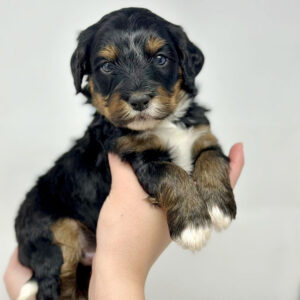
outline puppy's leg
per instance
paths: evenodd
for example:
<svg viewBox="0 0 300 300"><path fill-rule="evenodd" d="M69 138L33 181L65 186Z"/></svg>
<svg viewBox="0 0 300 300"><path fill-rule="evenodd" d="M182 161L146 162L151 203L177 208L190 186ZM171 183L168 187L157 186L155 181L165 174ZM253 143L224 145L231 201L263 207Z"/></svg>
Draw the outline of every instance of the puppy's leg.
<svg viewBox="0 0 300 300"><path fill-rule="evenodd" d="M34 271L33 277L22 289L18 299L23 300L31 299L30 296L35 295L37 300L78 299L76 292L76 272L78 263L82 257L83 240L82 231L78 222L70 219L60 219L53 223L49 217L33 214L32 219L24 218L20 214L17 219L16 226L19 245L19 258L20 262Z"/></svg>
<svg viewBox="0 0 300 300"><path fill-rule="evenodd" d="M54 237L54 243L59 246L62 252L63 258L63 263L61 267L60 278L61 285L60 294L60 299L76 299L76 272L78 264L81 259L82 255L82 251L80 243L80 229L78 224L75 220L69 219L60 219L50 227Z"/></svg>
<svg viewBox="0 0 300 300"><path fill-rule="evenodd" d="M184 170L170 162L166 162L168 156L167 152L160 150L146 150L139 153L131 152L122 154L122 158L131 164L136 174L139 181L145 190L151 197L156 198L157 202L166 212L171 238L185 248L193 250L199 250L204 246L210 235L210 227L211 223L209 214L205 202L200 199L195 185L192 179Z"/></svg>
<svg viewBox="0 0 300 300"><path fill-rule="evenodd" d="M229 160L223 153L216 139L210 131L209 126L204 125L198 128L201 132L201 136L195 143L193 147L193 156L195 161L194 170L192 176L197 185L200 196L205 202L207 204L210 216L215 229L220 230L225 228L230 224L231 220L235 218L236 214L236 207L229 177Z"/></svg>
<svg viewBox="0 0 300 300"><path fill-rule="evenodd" d="M18 250L19 261L25 266L33 270L33 276L30 281L25 284L21 290L18 299L27 300L32 295L36 296L36 300L57 300L59 296L60 281L59 276L63 259L61 251L58 246L53 244L53 236L50 227L53 222L52 218L48 215L40 211L35 210L32 199L33 195L37 191L33 190L28 196L21 206L17 217L15 223L16 234L19 247Z"/></svg>
<svg viewBox="0 0 300 300"><path fill-rule="evenodd" d="M28 298L32 292L37 293L36 298L38 300L55 300L59 299L60 280L59 278L60 270L63 260L60 249L57 245L52 244L52 241L50 237L51 233L48 231L49 237L44 231L44 235L40 235L35 238L34 242L24 243L19 244L19 258L20 262L34 270L34 274L31 280L25 284L21 291L18 299L26 300L32 298ZM28 291L29 286L32 291Z"/></svg>
<svg viewBox="0 0 300 300"><path fill-rule="evenodd" d="M88 293L88 287L91 270L89 266L84 266L79 263L87 263L91 266L92 260L88 262L88 258L84 257L86 250L95 250L95 235L86 227L79 222L69 218L63 218L55 222L51 227L54 238L54 243L60 247L63 257L63 265L61 266L60 279L61 284L60 293L60 300L65 300L70 299L75 300L79 300L87 299Z"/></svg>

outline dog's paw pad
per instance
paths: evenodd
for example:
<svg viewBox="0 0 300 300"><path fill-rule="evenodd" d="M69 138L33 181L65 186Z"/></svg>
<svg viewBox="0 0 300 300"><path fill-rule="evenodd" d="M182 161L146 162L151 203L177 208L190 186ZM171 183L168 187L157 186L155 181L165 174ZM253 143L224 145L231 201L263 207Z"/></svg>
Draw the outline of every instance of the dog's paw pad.
<svg viewBox="0 0 300 300"><path fill-rule="evenodd" d="M184 248L189 249L193 251L200 250L206 243L210 236L211 229L207 226L203 227L195 227L190 225L185 228L181 233L179 237L175 239L175 243L176 242Z"/></svg>
<svg viewBox="0 0 300 300"><path fill-rule="evenodd" d="M210 210L209 208L209 212L211 219L212 223L217 231L221 231L219 230L226 229L230 224L232 219L231 218L231 217L225 214L224 213L218 206L213 206Z"/></svg>

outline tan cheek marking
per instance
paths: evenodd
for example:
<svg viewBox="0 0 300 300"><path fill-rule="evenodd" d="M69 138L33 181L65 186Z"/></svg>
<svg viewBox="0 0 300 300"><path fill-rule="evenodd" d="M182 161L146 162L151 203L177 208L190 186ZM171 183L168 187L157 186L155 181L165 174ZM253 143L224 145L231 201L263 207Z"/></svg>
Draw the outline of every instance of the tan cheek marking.
<svg viewBox="0 0 300 300"><path fill-rule="evenodd" d="M105 98L99 93L93 93L92 96L92 103L99 113L107 117L108 117L109 113Z"/></svg>
<svg viewBox="0 0 300 300"><path fill-rule="evenodd" d="M118 121L126 121L131 112L131 108L130 107L126 102L121 100L119 93L113 93L110 98L109 100L109 104L107 104L107 97L105 97L99 93L95 92L94 89L94 85L92 79L90 79L89 82L90 90L92 97L92 103L99 113L103 115L109 120L113 123L118 123Z"/></svg>
<svg viewBox="0 0 300 300"><path fill-rule="evenodd" d="M91 94L95 93L94 92L94 84L91 78L90 78L88 82L89 84L89 89Z"/></svg>
<svg viewBox="0 0 300 300"><path fill-rule="evenodd" d="M119 50L114 46L110 44L108 44L102 49L98 52L98 56L104 57L106 59L112 61L116 60L118 56L119 52Z"/></svg>
<svg viewBox="0 0 300 300"><path fill-rule="evenodd" d="M159 97L159 101L171 112L173 112L176 108L179 102L184 98L185 94L185 93L181 88L182 83L182 79L180 78L175 84L173 88L171 93L167 91L162 87L159 87L157 91L158 91Z"/></svg>
<svg viewBox="0 0 300 300"><path fill-rule="evenodd" d="M119 125L123 124L129 121L131 117L132 110L129 104L120 98L120 94L118 93L114 93L110 98L108 109L108 116L112 123L113 123L118 126Z"/></svg>
<svg viewBox="0 0 300 300"><path fill-rule="evenodd" d="M166 41L158 37L150 37L148 41L146 43L146 50L148 53L153 55L154 54L161 48L165 45Z"/></svg>
<svg viewBox="0 0 300 300"><path fill-rule="evenodd" d="M109 108L107 104L107 98L105 97L101 94L94 91L94 84L92 79L90 79L89 82L90 92L92 96L92 103L99 113L103 115L109 119L110 115Z"/></svg>

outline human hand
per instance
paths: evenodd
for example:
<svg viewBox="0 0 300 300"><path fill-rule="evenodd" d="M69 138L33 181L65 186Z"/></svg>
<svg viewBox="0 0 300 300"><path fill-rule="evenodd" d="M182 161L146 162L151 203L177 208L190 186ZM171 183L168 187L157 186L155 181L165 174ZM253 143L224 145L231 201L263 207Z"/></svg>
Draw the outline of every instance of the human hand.
<svg viewBox="0 0 300 300"><path fill-rule="evenodd" d="M239 178L241 173L244 166L244 157L243 144L241 143L235 143L231 148L229 153L230 165L230 180L232 188L234 188Z"/></svg>
<svg viewBox="0 0 300 300"><path fill-rule="evenodd" d="M127 271L129 276L128 281L133 283L129 284L127 288L138 286L135 294L141 298L134 297L141 300L143 296L143 285L147 274L151 266L171 241L170 239L165 216L161 210L149 204L145 199L147 195L140 186L133 172L129 166L121 162L117 157L114 156L109 158L113 177L112 190L109 197L104 205L100 215L97 236L101 234L93 267L94 271L92 275L90 290L90 299L96 299L100 293L96 289L99 280L101 288L105 281L98 277L105 269L110 267L110 261L113 260L111 268L111 273L106 273L105 277L109 280L111 274L116 279L122 279L126 272L126 263L130 267ZM10 299L16 300L20 291L22 286L31 278L32 274L31 270L21 265L18 259L18 249L16 248L10 260L4 276L4 282ZM234 187L241 173L244 163L244 158L243 147L241 143L233 145L229 153L230 163L230 178L232 187ZM118 232L117 225L126 225L127 220L130 227L124 227L120 233ZM103 260L108 251L110 258L105 265ZM125 268L122 274L119 270L115 271L116 267ZM149 239L143 241L144 236L141 234L148 234ZM126 217L120 217L122 211L126 211ZM116 215L115 209L118 209L120 203L120 213ZM122 222L115 219L117 215L119 216ZM121 261L127 257L129 257L129 261ZM126 281L123 281L123 287L126 288ZM118 255L118 259L114 259L114 255ZM121 280L115 280L116 285ZM108 228L111 221L112 228ZM138 248L134 248L138 241ZM114 297L107 297L104 299L111 299ZM134 251L143 250L143 253ZM119 242L115 237L121 238ZM154 244L149 244L150 239ZM127 199L123 202L123 196ZM111 293L107 289L105 293ZM128 246L123 245L124 241ZM144 261L143 256L147 256ZM132 227L133 232L129 231ZM103 256L100 255L103 250ZM133 244L129 245L132 240ZM113 251L109 252L112 247ZM141 232L137 232L140 228ZM98 273L98 265L100 270Z"/></svg>
<svg viewBox="0 0 300 300"><path fill-rule="evenodd" d="M97 249L93 264L93 270L90 287L90 299L143 299L144 285L147 275L153 263L165 249L171 241L165 214L162 210L150 204L147 200L147 195L140 185L133 171L129 165L122 163L118 157L114 155L109 155L109 160L112 176L112 186L111 191L103 206L99 217L97 233ZM229 154L230 162L230 178L232 187L234 187L237 181L243 167L244 161L243 148L241 143L234 145L231 149Z"/></svg>
<svg viewBox="0 0 300 300"><path fill-rule="evenodd" d="M4 275L4 281L7 291L8 294L11 300L15 300L17 299L21 289L24 284L30 279L32 275L32 271L28 268L27 268L20 264L19 260L18 259L18 248L16 248L13 253L8 264L6 271ZM34 300L34 298L31 299Z"/></svg>
<svg viewBox="0 0 300 300"><path fill-rule="evenodd" d="M97 231L97 248L93 263L93 269L89 293L89 299L143 299L143 287L148 271L153 263L167 246L171 241L165 215L161 209L152 205L147 199L148 196L140 185L133 171L129 165L123 162L115 155L109 154L109 160L112 177L112 182L111 191L102 208L99 217Z"/></svg>

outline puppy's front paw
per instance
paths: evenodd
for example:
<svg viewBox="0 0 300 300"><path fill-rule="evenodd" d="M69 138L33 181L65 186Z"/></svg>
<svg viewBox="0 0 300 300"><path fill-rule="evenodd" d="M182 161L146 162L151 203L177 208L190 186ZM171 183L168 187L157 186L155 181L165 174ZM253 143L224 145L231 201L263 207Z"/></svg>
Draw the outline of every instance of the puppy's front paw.
<svg viewBox="0 0 300 300"><path fill-rule="evenodd" d="M227 214L221 209L216 205L215 205L209 209L209 213L212 221L212 223L217 231L220 231L227 228L230 224L232 220L231 216Z"/></svg>
<svg viewBox="0 0 300 300"><path fill-rule="evenodd" d="M207 188L201 191L199 189L199 192L205 200L207 204L210 217L213 225L216 231L220 231L227 228L236 215L236 206L234 198L231 187L229 186L227 187L223 186L218 189L213 188L209 189Z"/></svg>
<svg viewBox="0 0 300 300"><path fill-rule="evenodd" d="M172 200L173 205L167 209L167 217L171 238L185 249L189 249L193 251L200 250L206 243L210 237L211 229L211 220L206 204L202 201L192 180L187 183L185 189L178 188L173 191L172 195L177 197Z"/></svg>
<svg viewBox="0 0 300 300"><path fill-rule="evenodd" d="M201 250L201 249L206 243L210 236L211 230L209 226L202 226L194 227L192 223L186 227L181 233L179 237L175 239L175 243L176 242L184 248L192 251Z"/></svg>

